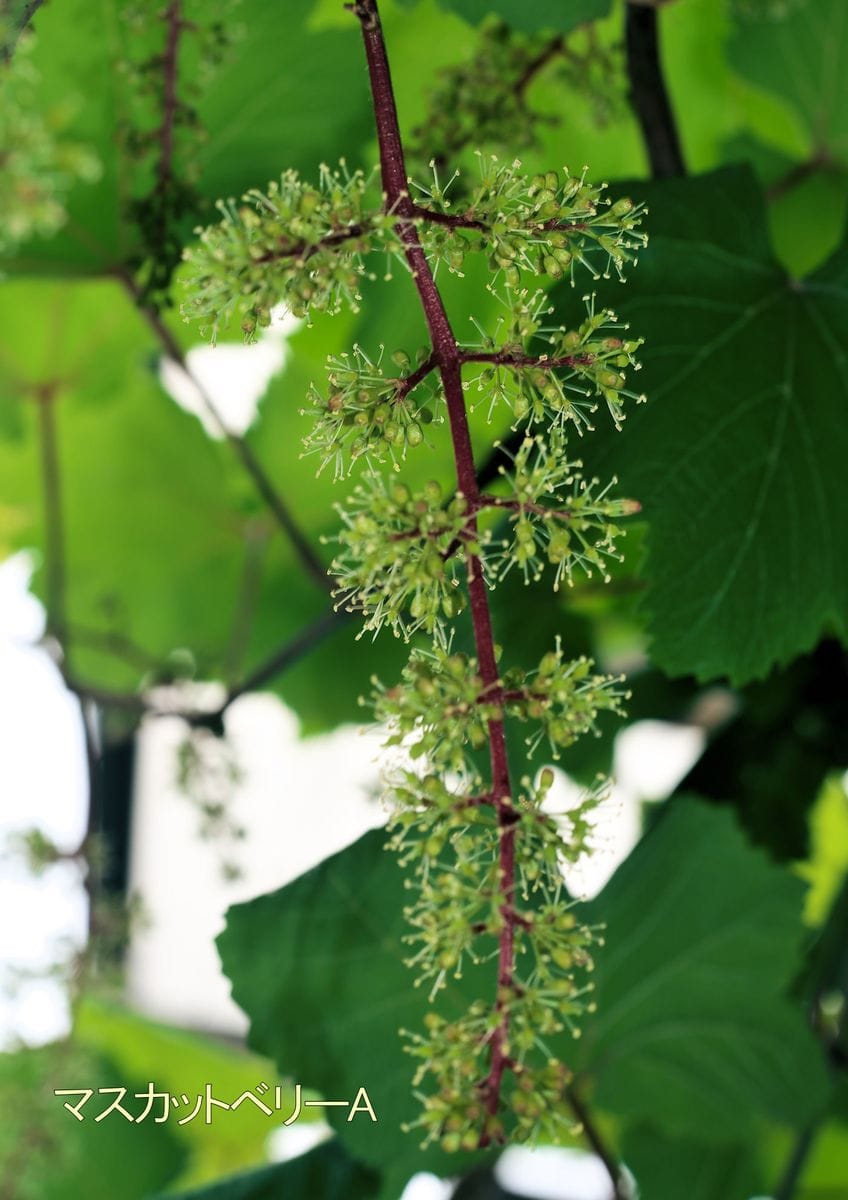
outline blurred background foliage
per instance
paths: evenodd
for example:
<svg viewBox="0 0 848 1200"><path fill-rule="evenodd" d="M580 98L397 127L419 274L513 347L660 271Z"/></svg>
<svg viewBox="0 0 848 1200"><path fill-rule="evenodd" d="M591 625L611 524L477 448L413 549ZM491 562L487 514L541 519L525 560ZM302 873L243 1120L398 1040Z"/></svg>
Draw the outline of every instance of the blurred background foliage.
<svg viewBox="0 0 848 1200"><path fill-rule="evenodd" d="M608 588L591 578L558 595L510 581L492 594L495 625L510 660L532 662L555 641L630 675L629 718L695 723L709 734L704 754L595 903L612 942L599 961L600 1011L575 1060L605 1132L639 1179L644 1200L836 1199L848 1195L845 1004L848 981L848 821L841 773L848 765L848 504L843 473L848 462L848 8L843 0L675 0L658 8L614 0L384 0L381 6L414 177L426 182L434 154L445 171L475 172L474 150L520 156L529 173L567 164L649 205L650 244L624 284L599 279L596 292L646 338L640 384L650 400L615 434L600 431L579 448L590 473L615 474L644 507ZM34 589L48 610L47 638L70 688L99 708L108 743L123 744L152 705L153 686L187 679L223 681L227 697L219 713L189 718L219 733L227 700L257 685L274 690L297 714L307 736L355 720L370 676L397 677L408 650L388 635L356 641L355 623L333 612L324 572L343 488L301 454L305 389L350 345L414 351L426 340L419 307L403 273L367 284L361 310L296 329L245 433L214 438L162 388L162 359L182 364L199 337L180 320L181 250L215 214L214 201L266 183L288 166L313 176L321 162L371 166L377 150L357 28L338 0L282 5L184 4L176 98L164 147L163 53L175 6L136 0L3 0L0 11L0 555L35 549ZM101 1140L52 1114L56 1072L187 1087L213 1078L235 1092L277 1069L325 1093L348 1093L359 1062L381 1064L380 1100L399 1115L409 1107L407 1063L385 1030L420 1019L421 1003L399 962L401 884L375 833L276 894L234 909L219 948L262 1060L193 1035L157 1027L81 991L73 1036L61 1046L0 1056L4 1119L0 1133L0 1197L126 1197L200 1187L192 1197L396 1197L416 1169L455 1173L458 1165L381 1126L379 1144L359 1126L294 1162L266 1168L260 1123L241 1113L224 1128L149 1126ZM497 316L482 261L440 282L460 336ZM613 723L600 739L567 752L562 766L581 781L612 765ZM471 419L479 469L486 472L509 423L482 402ZM430 448L403 465L410 480L453 479L445 431L435 427ZM287 1038L284 1014L311 999L316 1027ZM560 284L551 295L564 321L581 310L580 293ZM498 1195L486 1170L461 1195ZM651 71L651 38L660 27L662 75ZM396 1011L367 1012L379 996L395 997ZM672 117L655 105L663 74ZM325 1026L321 998L333 993L332 1025ZM109 821L93 806L92 837ZM237 1179L207 1187L216 1177L252 1167Z"/></svg>

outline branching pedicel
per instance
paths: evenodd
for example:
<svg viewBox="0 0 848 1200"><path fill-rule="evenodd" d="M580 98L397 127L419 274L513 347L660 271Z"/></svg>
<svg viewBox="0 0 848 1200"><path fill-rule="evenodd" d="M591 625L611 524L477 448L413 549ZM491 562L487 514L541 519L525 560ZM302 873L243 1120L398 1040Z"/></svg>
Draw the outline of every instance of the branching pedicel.
<svg viewBox="0 0 848 1200"><path fill-rule="evenodd" d="M522 286L528 276L620 273L646 239L637 229L641 213L628 198L611 203L582 175L524 177L519 164L480 159L480 180L455 213L438 181L412 198L376 0L351 5L362 27L379 139L383 201L371 198L372 182L358 172L324 170L316 188L287 172L278 185L224 205L222 224L202 232L200 246L186 254L194 266L193 295L186 312L211 328L236 315L249 339L281 298L300 316L356 304L368 254L390 251L409 267L432 342L415 365L399 350L390 371L360 348L329 364L329 391L309 396L316 427L305 443L342 477L360 457L370 468L345 509L338 556L339 602L364 614L366 630L388 625L405 639L421 629L432 637L431 649L415 648L398 686L375 684L374 711L393 730L388 743L406 745L418 769L403 770L392 783L391 843L414 869L409 961L435 998L448 977L469 964L496 960L496 979L481 967L473 975L492 989L455 1021L430 1011L424 1029L407 1035L418 1065L415 1087L433 1077L418 1124L449 1151L505 1139L558 1138L574 1107L569 1070L551 1051L549 1039L566 1029L578 1034L580 1014L590 1007L592 931L579 923L563 890L561 866L585 852L597 788L561 823L543 807L554 777L546 767L535 782L510 777L504 721L526 722L531 750L546 738L553 755L593 728L599 710L618 711L624 695L619 681L596 674L587 659L567 660L558 643L533 670L499 666L488 601L488 590L513 566L535 581L549 564L555 585L578 569L602 571L619 533L615 520L639 509L636 503L611 497L566 457L566 430L590 430L592 414L604 402L617 426L624 415L627 370L638 347L609 310L590 309L577 328L551 327L545 295ZM439 263L456 272L472 252L487 253L506 316L475 348L458 344L434 279ZM490 406L509 404L515 426L529 430L497 492L481 491L476 477L462 377L465 364L484 364L478 385ZM424 426L447 415L458 489L448 496L435 481L417 492L373 467L387 458L398 461L425 441ZM451 623L469 606L476 652L473 657L451 652ZM488 778L484 781L471 758L488 750Z"/></svg>

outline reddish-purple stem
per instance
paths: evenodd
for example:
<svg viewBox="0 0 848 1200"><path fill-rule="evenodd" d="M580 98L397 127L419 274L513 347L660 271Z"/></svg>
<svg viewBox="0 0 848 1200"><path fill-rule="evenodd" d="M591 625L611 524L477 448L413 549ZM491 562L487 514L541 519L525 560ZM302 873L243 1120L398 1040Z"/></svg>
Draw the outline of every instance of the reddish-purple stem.
<svg viewBox="0 0 848 1200"><path fill-rule="evenodd" d="M489 227L483 222L466 213L457 213L453 214L432 210L417 204L412 204L409 214L414 218L418 218L431 223L444 225L453 228L465 228L485 230Z"/></svg>
<svg viewBox="0 0 848 1200"><path fill-rule="evenodd" d="M435 354L431 354L416 370L407 376L397 380L397 385L394 399L399 400L404 398L428 375L438 366Z"/></svg>
<svg viewBox="0 0 848 1200"><path fill-rule="evenodd" d="M481 493L479 508L498 508L520 513L529 512L542 517L567 521L572 520L572 514L570 510L553 509L546 506L514 499L491 496L487 493Z"/></svg>
<svg viewBox="0 0 848 1200"><path fill-rule="evenodd" d="M474 510L480 501L461 379L462 355L413 222L417 210L410 197L390 71L376 0L360 0L352 7L361 23L374 107L386 210L398 216L397 230L419 294L445 394L459 490ZM495 808L501 832L499 864L501 884L503 927L499 940L496 1005L501 1019L490 1040L490 1070L480 1087L486 1114L494 1118L499 1108L502 1077L508 1066L509 1005L502 997L512 989L514 976L515 810L510 797L511 789L503 721L490 719L488 726L491 770L491 801ZM470 555L467 564L471 616L481 679L495 697L502 690L496 661L490 610L480 559ZM469 526L471 537L476 533L476 517L472 516ZM479 1143L485 1146L490 1139L484 1130Z"/></svg>
<svg viewBox="0 0 848 1200"><path fill-rule="evenodd" d="M361 224L355 224L329 234L312 244L301 241L290 245L283 245L263 255L253 261L261 264L288 258L294 258L299 264L303 263L324 247L335 247L349 240L359 238L367 231L367 227Z"/></svg>
<svg viewBox="0 0 848 1200"><path fill-rule="evenodd" d="M463 363L482 363L519 368L537 368L548 370L592 365L596 360L596 356L590 353L557 357L524 355L507 350L495 352L464 352L461 357Z"/></svg>

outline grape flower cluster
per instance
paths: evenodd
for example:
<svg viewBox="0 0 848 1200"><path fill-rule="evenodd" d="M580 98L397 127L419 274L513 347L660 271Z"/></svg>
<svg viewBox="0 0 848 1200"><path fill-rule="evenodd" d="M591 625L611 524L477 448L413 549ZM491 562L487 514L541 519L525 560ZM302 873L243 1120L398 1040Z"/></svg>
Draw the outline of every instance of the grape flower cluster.
<svg viewBox="0 0 848 1200"><path fill-rule="evenodd" d="M524 777L515 805L517 887L508 914L504 910L499 861L500 827L475 777L465 777L462 789L449 788L440 775L400 771L392 784L393 813L389 839L403 866L414 870L406 885L414 897L404 912L410 927L407 964L415 973L416 985L427 985L432 1001L450 978L484 978L485 966L495 953L508 915L520 932L515 971L508 985L499 988L495 1007L478 997L461 1016L449 1020L433 1009L425 1016L424 1031L406 1031L409 1050L418 1063L414 1086L432 1076L434 1091L421 1097L422 1112L411 1127L422 1129L425 1145L438 1138L446 1151L476 1148L481 1123L489 1140L502 1140L505 1128L500 1114L486 1114L474 1083L485 1074L487 1048L505 1007L510 1011L510 1040L506 1050L515 1081L509 1100L517 1136L556 1140L569 1118L564 1091L572 1075L552 1047L563 1033L579 1038L581 1015L594 1010L591 979L593 947L602 942L601 930L581 924L563 887L562 867L590 849L591 815L607 795L603 783L587 791L577 806L563 814L552 813L547 799L555 778L552 769L544 768L535 783ZM539 1070L532 1061L541 1052L545 1065Z"/></svg>
<svg viewBox="0 0 848 1200"><path fill-rule="evenodd" d="M440 764L445 770L465 773L473 767L468 754L487 745L489 722L508 718L533 727L526 740L532 753L546 739L553 760L585 733L594 732L600 711L620 712L627 695L621 678L594 673L592 661L583 656L573 660L565 659L559 639L554 650L546 652L535 669L527 671L516 665L505 670L496 689L485 687L475 658L437 646L430 650L414 648L402 675L402 684L387 688L375 678L371 704L379 721L390 728L386 746L403 746L414 761L425 755L428 761Z"/></svg>
<svg viewBox="0 0 848 1200"><path fill-rule="evenodd" d="M412 161L453 161L468 146L524 148L536 145L540 126L558 124L557 116L536 110L529 102L528 91L540 74L552 75L581 96L589 98L595 122L602 125L620 105L624 94L619 48L604 44L593 23L576 28L569 35L521 34L499 19L489 19L481 26L476 47L470 59L441 70L431 94L427 121L414 129L408 146Z"/></svg>
<svg viewBox="0 0 848 1200"><path fill-rule="evenodd" d="M440 419L440 390L434 379L428 349L418 352L419 368L412 372L410 356L403 350L396 350L390 357L399 374L386 376L382 364L383 352L373 361L360 346L354 345L352 354L329 358L327 366L328 389L326 395L311 384L307 395L308 406L300 412L315 419L314 427L304 440L305 453L316 453L321 459L319 471L332 461L336 479L348 475L359 458L371 465L390 459L395 463L406 456L407 448L415 448L424 441L426 426Z"/></svg>
<svg viewBox="0 0 848 1200"><path fill-rule="evenodd" d="M307 183L293 170L285 171L278 182L272 181L265 192L251 188L238 205L234 199L217 202L223 219L218 224L198 231L200 243L184 252L192 270L184 312L188 318L198 320L213 340L220 324L238 317L246 340L253 340L258 327L269 326L271 308L283 301L295 316L308 318L315 309L336 313L346 304L358 312L361 279L365 272L363 258L380 234L391 227L387 218L367 202L372 180L361 171L349 172L343 161L336 171L322 165L316 187Z"/></svg>
<svg viewBox="0 0 848 1200"><path fill-rule="evenodd" d="M551 812L552 767L510 783L503 727L522 731L529 756L541 749L552 762L580 737L596 734L602 713L620 714L627 697L622 678L602 674L587 657L568 658L559 639L533 668L505 664L488 626L487 593L513 568L533 583L550 567L555 588L581 571L607 579L624 519L639 511L639 503L613 495L615 483L586 478L568 446L569 433L586 434L599 407L620 427L629 401L645 399L628 384L641 340L589 294L582 317L562 324L540 279L620 278L645 244L642 206L566 169L528 176L518 160L480 154L476 178L458 188L434 156L431 181L382 196L364 172L323 167L316 186L288 170L277 183L221 204L222 218L187 253L190 297L183 311L211 332L235 318L249 342L281 301L299 316L359 309L370 254L394 255L433 296L439 267L460 274L469 255L484 255L503 314L474 346L436 337L425 301L432 343L412 356L405 350L370 355L360 346L328 360L325 388L310 387L303 412L314 420L303 449L340 478L366 465L348 500L338 506L342 527L333 538L337 605L362 615L362 633L388 628L414 645L396 685L375 680L367 705L387 732L386 745L406 757L388 780L389 842L408 869L408 962L431 1000L423 1028L406 1032L423 1110L416 1126L447 1150L470 1149L506 1137L558 1139L570 1119L562 1034L579 1035L581 1018L594 1007L590 975L600 931L582 925L564 888L562 867L587 853L603 780L566 813ZM464 388L493 414L507 404L515 436L501 451L505 462L488 491L475 480L471 451L457 449L457 406L465 419ZM428 428L449 419L460 487L431 478L413 485L400 477L408 459L428 450ZM464 1013L447 1017L437 1008L447 978L466 978L470 1002ZM353 8L372 35L378 24L375 0L360 0ZM477 654L454 648L470 609ZM489 749L490 770L479 765Z"/></svg>
<svg viewBox="0 0 848 1200"><path fill-rule="evenodd" d="M593 279L608 278L612 268L621 279L627 263L635 262L647 239L639 227L644 208L625 196L614 202L605 196L606 185L586 182L587 167L578 175L553 170L530 177L523 172L520 160L503 161L496 155L477 154L479 176L455 210L450 197L450 184L442 188L435 166L431 185L416 185L424 200L419 216L424 247L435 262L444 261L450 270L460 270L464 255L474 250L486 252L495 285L501 279L509 289L519 288L523 274L573 279L578 266L588 270Z"/></svg>
<svg viewBox="0 0 848 1200"><path fill-rule="evenodd" d="M443 630L444 621L456 618L466 605L457 568L467 553L479 553L480 543L467 534L468 506L461 494L446 499L439 481L430 480L421 491L414 493L404 484L375 474L366 477L340 512L345 526L337 538L342 550L333 564L342 603L353 611L361 611L365 617L363 629L377 631L386 623L407 639L420 628L432 636ZM462 548L462 556L453 551Z"/></svg>

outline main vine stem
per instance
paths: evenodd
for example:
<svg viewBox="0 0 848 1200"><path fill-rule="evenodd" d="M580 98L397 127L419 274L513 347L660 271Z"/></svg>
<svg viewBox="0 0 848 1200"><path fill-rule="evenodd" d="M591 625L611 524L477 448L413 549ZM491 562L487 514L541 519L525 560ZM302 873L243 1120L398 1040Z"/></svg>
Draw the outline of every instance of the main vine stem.
<svg viewBox="0 0 848 1200"><path fill-rule="evenodd" d="M475 537L480 494L477 482L461 377L463 357L412 220L416 208L409 194L403 149L388 61L376 0L360 0L352 7L361 22L378 134L385 209L399 218L397 230L420 297L446 399L459 491L470 504L469 536ZM513 806L503 721L495 718L488 725L491 776L490 800L495 809L500 829L499 862L503 926L499 938L497 1010L501 1019L491 1037L490 1073L479 1085L486 1113L494 1118L499 1108L501 1084L505 1070L511 1065L507 1050L509 1027L509 1006L506 997L513 983L516 917L513 902L515 886L515 830L518 811ZM470 607L479 668L484 687L495 698L502 692L495 654L490 608L480 560L470 555L467 566ZM489 1139L484 1131L480 1144L485 1147Z"/></svg>
<svg viewBox="0 0 848 1200"><path fill-rule="evenodd" d="M398 217L397 229L422 305L431 340L435 364L440 374L445 394L459 491L469 503L468 534L473 538L477 531L477 512L485 505L476 475L461 378L462 363L471 359L459 346L412 220L420 213L409 194L404 155L387 54L376 0L358 0L348 6L360 20L369 73L379 146L385 210ZM499 859L502 927L499 944L496 1009L501 1018L490 1039L490 1070L479 1086L486 1114L497 1115L504 1072L513 1066L508 1051L509 1019L509 993L514 982L515 932L522 919L513 906L515 887L515 843L518 812L513 803L503 721L495 718L488 723L492 786L487 798L495 809L500 829ZM470 605L478 664L485 690L495 699L505 698L497 666L489 603L480 560L472 555L467 562ZM618 1167L576 1092L570 1086L566 1095L590 1142L603 1161L612 1182L615 1200L623 1200ZM484 1129L479 1144L484 1148L490 1140Z"/></svg>

